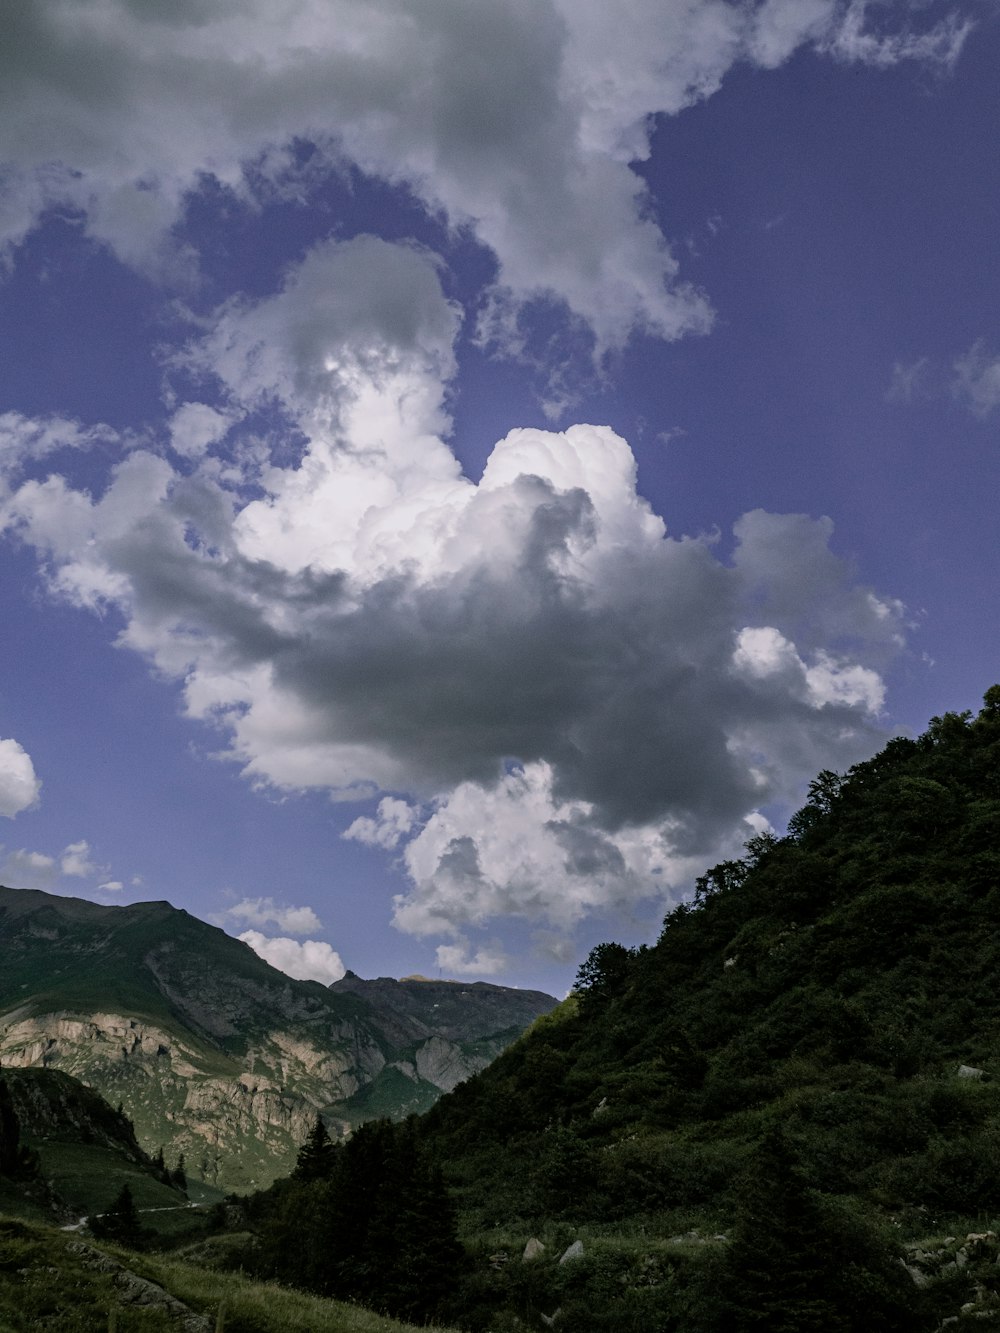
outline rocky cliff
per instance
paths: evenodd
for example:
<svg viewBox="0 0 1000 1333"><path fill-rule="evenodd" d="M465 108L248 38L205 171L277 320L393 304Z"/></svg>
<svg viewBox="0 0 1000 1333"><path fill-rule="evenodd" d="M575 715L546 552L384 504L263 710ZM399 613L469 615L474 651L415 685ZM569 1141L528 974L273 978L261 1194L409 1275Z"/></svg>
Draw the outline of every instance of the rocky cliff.
<svg viewBox="0 0 1000 1333"><path fill-rule="evenodd" d="M0 1061L7 1067L52 1067L72 1074L127 1111L145 1148L185 1154L190 1169L225 1188L265 1183L288 1168L318 1112L336 1136L370 1115L398 1115L422 1109L486 1064L535 1018L556 1003L546 995L475 983L363 980L350 974L332 988L288 978L227 934L163 902L111 908L37 892L0 888Z"/></svg>

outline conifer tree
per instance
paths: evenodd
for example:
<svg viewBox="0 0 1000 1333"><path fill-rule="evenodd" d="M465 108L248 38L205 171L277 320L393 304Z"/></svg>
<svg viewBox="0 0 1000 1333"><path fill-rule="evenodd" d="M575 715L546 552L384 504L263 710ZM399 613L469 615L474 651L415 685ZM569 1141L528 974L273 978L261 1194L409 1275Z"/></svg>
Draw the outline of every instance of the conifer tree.
<svg viewBox="0 0 1000 1333"><path fill-rule="evenodd" d="M102 1215L91 1218L89 1223L91 1231L100 1238L112 1240L124 1245L136 1246L140 1243L142 1232L140 1216L129 1186L125 1184L109 1208Z"/></svg>
<svg viewBox="0 0 1000 1333"><path fill-rule="evenodd" d="M328 1178L332 1172L335 1159L335 1149L321 1116L317 1115L314 1126L307 1138L299 1150L292 1178L301 1182L306 1182Z"/></svg>
<svg viewBox="0 0 1000 1333"><path fill-rule="evenodd" d="M715 1326L734 1333L864 1333L874 1330L904 1332L920 1326L915 1321L913 1288L895 1253L857 1220L836 1212L806 1184L791 1143L780 1128L772 1128L761 1143L746 1184L742 1212L719 1271L710 1275L715 1289L707 1294L705 1304Z"/></svg>

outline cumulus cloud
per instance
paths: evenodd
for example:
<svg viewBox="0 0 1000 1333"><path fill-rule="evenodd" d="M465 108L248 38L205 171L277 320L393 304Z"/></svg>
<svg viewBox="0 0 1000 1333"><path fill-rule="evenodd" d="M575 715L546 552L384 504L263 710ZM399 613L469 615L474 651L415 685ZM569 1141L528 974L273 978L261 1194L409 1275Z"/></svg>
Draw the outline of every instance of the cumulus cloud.
<svg viewBox="0 0 1000 1333"><path fill-rule="evenodd" d="M516 328L517 307L538 296L556 297L593 329L599 349L622 343L636 327L667 338L708 328L712 316L706 298L683 281L630 162L648 155L652 117L677 112L714 92L730 69L744 60L772 69L805 43L836 58L886 67L908 59L950 68L969 28L954 18L918 33L905 24L897 31L874 29L865 0L765 0L745 5L715 0L632 0L624 14L594 0L401 0L375 7L361 0L189 0L182 6L140 4L133 0L53 0L45 5L15 4L7 15L0 64L0 161L4 166L0 242L15 247L48 209L77 210L90 236L112 247L123 261L176 281L194 261L175 237L187 200L208 174L242 199L289 189L296 174L293 142L309 141L329 168L346 161L391 183L403 183L429 208L468 228L498 259L492 328Z"/></svg>
<svg viewBox="0 0 1000 1333"><path fill-rule="evenodd" d="M463 976L488 976L500 974L510 965L510 960L501 947L495 944L482 947L472 953L467 944L465 942L455 945L440 945L436 951L436 964L443 972Z"/></svg>
<svg viewBox="0 0 1000 1333"><path fill-rule="evenodd" d="M984 340L978 340L964 355L956 359L954 366L955 376L952 387L956 398L983 420L1000 404L1000 354L991 352Z"/></svg>
<svg viewBox="0 0 1000 1333"><path fill-rule="evenodd" d="M91 850L86 840L80 840L66 846L60 853L53 855L28 849L6 850L0 845L0 881L13 887L74 892L79 892L79 888L59 884L64 879L84 879L108 874L108 867L99 865L91 859ZM124 888L121 882L109 879L97 886L101 890L114 892Z"/></svg>
<svg viewBox="0 0 1000 1333"><path fill-rule="evenodd" d="M23 482L6 505L6 520L48 562L54 590L82 605L114 603L126 618L122 640L183 681L189 713L222 727L249 778L284 788L324 787L343 796L409 791L426 809L389 795L347 835L386 849L401 845L412 888L396 904L396 922L413 933L451 932L511 914L568 928L591 911L665 894L747 833L746 821L762 803L791 798L818 767L846 765L878 745L883 667L902 646L902 607L858 584L849 566L832 552L830 521L753 512L739 520L728 560L709 541L672 537L635 488L635 461L626 443L607 428L577 425L563 433L515 430L496 446L478 485L461 476L454 457L437 436L418 451L399 407L399 385L379 367L355 392L380 407L392 428L356 447L348 409L328 432L317 429L299 463L270 469L265 497L242 504L209 473L182 478L163 460L137 451L120 463L105 494L96 501L56 476ZM251 924L283 923L273 904L258 899L241 907ZM409 368L417 386L433 377Z"/></svg>
<svg viewBox="0 0 1000 1333"><path fill-rule="evenodd" d="M65 876L84 878L99 873L99 868L90 858L90 849L87 840L81 840L67 846L59 858L59 865L60 873Z"/></svg>
<svg viewBox="0 0 1000 1333"><path fill-rule="evenodd" d="M842 767L878 748L884 669L903 645L903 607L865 587L833 549L831 520L753 511L736 522L731 543L672 535L637 489L636 462L628 443L606 427L578 424L565 431L513 430L493 448L478 484L465 476L444 438L457 318L432 257L420 249L364 237L316 246L268 298L227 303L182 358L219 382L234 426L218 457L188 455L179 466L136 446L113 465L106 489L92 496L56 472L12 478L0 502L0 526L36 550L53 593L83 607L117 609L121 642L182 683L188 714L220 729L248 779L282 789L323 788L339 798L380 800L348 828L348 837L400 853L411 885L394 906L397 925L418 935L445 934L460 948L466 931L514 915L543 928L570 929L592 911L632 911L644 898L664 898L713 858L738 848L762 805L794 799L818 767ZM267 399L295 420L302 446L245 476L239 461L240 416ZM295 930L273 903L247 899L243 921Z"/></svg>
<svg viewBox="0 0 1000 1333"><path fill-rule="evenodd" d="M18 742L12 738L0 739L0 814L11 818L34 805L38 799L42 782L37 778L30 756Z"/></svg>
<svg viewBox="0 0 1000 1333"><path fill-rule="evenodd" d="M172 416L170 423L170 440L172 448L181 455L192 459L202 456L210 446L223 439L233 422L232 416L204 403L188 402L181 405Z"/></svg>
<svg viewBox="0 0 1000 1333"><path fill-rule="evenodd" d="M407 802L387 796L380 801L374 818L359 817L344 832L342 837L386 850L391 850L410 834L418 817L418 810Z"/></svg>
<svg viewBox="0 0 1000 1333"><path fill-rule="evenodd" d="M312 908L308 906L297 907L276 903L271 897L260 897L254 899L246 898L225 910L223 917L237 921L242 921L254 926L275 925L293 935L305 935L322 928L322 923Z"/></svg>
<svg viewBox="0 0 1000 1333"><path fill-rule="evenodd" d="M97 886L99 892L114 894L122 892L124 888L123 882L116 880L109 880Z"/></svg>
<svg viewBox="0 0 1000 1333"><path fill-rule="evenodd" d="M704 868L699 859L677 852L678 825L669 817L640 826L632 824L612 830L603 827L592 802L560 799L554 793L555 773L548 763L533 763L509 772L497 784L462 783L439 802L435 811L404 850L405 865L413 887L395 899L394 923L402 930L416 935L453 934L460 943L446 949L451 970L461 970L457 960L468 952L462 932L499 919L520 918L570 931L592 911L605 910L626 916L645 899L664 896ZM735 848L751 834L747 825L734 843Z"/></svg>
<svg viewBox="0 0 1000 1333"><path fill-rule="evenodd" d="M296 941L290 938L278 937L269 938L255 930L247 930L238 937L267 962L290 977L301 980L316 980L327 986L343 977L346 970L339 956L328 943L317 940Z"/></svg>
<svg viewBox="0 0 1000 1333"><path fill-rule="evenodd" d="M4 884L13 887L46 890L51 889L58 880L59 872L56 858L38 852L21 849L6 851L0 847L4 859L0 863L0 878Z"/></svg>

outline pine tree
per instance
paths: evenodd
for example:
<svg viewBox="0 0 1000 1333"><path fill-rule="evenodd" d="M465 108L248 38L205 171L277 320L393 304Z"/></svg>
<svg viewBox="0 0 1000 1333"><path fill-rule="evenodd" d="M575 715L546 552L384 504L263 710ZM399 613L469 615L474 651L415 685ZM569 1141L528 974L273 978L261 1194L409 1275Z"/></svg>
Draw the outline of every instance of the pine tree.
<svg viewBox="0 0 1000 1333"><path fill-rule="evenodd" d="M806 1185L791 1144L781 1128L772 1128L760 1145L749 1177L735 1234L718 1270L710 1276L715 1289L706 1293L706 1307L712 1311L712 1328L725 1328L728 1333L829 1333L899 1333L916 1328L913 1287L893 1250L859 1221L836 1209Z"/></svg>
<svg viewBox="0 0 1000 1333"><path fill-rule="evenodd" d="M292 1178L301 1182L307 1182L329 1178L332 1172L336 1155L336 1151L321 1117L317 1115L313 1129L299 1150Z"/></svg>
<svg viewBox="0 0 1000 1333"><path fill-rule="evenodd" d="M170 1175L170 1183L182 1192L186 1194L187 1188L187 1184L184 1153L180 1153L177 1163Z"/></svg>
<svg viewBox="0 0 1000 1333"><path fill-rule="evenodd" d="M100 1238L112 1240L124 1245L137 1246L142 1239L142 1229L139 1213L129 1186L125 1184L110 1207L104 1214L90 1218L89 1224L91 1231Z"/></svg>

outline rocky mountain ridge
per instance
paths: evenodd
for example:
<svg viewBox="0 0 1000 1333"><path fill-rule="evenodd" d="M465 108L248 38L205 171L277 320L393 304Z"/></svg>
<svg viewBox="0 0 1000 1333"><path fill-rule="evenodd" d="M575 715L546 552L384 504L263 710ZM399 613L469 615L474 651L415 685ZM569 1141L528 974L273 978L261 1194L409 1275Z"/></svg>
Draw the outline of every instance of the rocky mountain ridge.
<svg viewBox="0 0 1000 1333"><path fill-rule="evenodd" d="M61 1068L100 1092L113 1105L122 1104L150 1152L165 1143L214 1183L230 1188L262 1183L288 1169L319 1112L335 1136L374 1114L397 1115L424 1109L440 1095L489 1063L529 1023L556 1004L550 996L477 983L363 980L350 974L332 987L286 977L237 940L163 901L111 908L34 891L0 888L0 1063L9 1067Z"/></svg>

